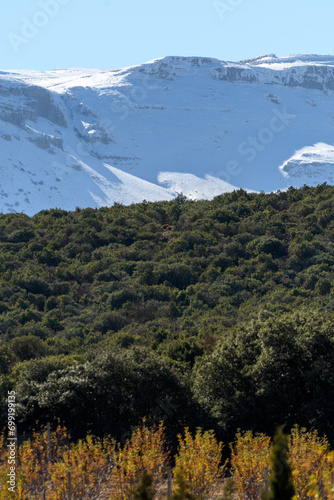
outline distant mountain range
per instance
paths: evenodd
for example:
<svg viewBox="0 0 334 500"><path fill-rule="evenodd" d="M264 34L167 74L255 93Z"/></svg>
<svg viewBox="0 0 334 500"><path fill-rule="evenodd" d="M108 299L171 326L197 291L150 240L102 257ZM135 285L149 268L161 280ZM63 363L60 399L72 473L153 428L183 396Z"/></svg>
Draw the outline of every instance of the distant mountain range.
<svg viewBox="0 0 334 500"><path fill-rule="evenodd" d="M118 202L128 204L145 200L152 201L173 199L180 192L192 199L209 198L240 187L252 191L270 191L307 184L334 183L334 56L301 55L279 58L269 55L236 63L201 57L166 57L137 66L117 70L57 69L49 72L27 71L0 71L0 211L33 214L41 210L55 207L71 210L77 207L100 207Z"/></svg>

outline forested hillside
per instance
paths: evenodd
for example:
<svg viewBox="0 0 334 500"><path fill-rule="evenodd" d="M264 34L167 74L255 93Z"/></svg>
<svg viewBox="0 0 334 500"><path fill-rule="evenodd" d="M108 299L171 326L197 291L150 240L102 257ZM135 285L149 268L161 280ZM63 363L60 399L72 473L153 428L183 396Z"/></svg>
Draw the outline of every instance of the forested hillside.
<svg viewBox="0 0 334 500"><path fill-rule="evenodd" d="M31 218L22 214L0 215L0 319L1 421L6 424L6 391L16 389L19 432L29 431L37 420L42 423L62 421L76 438L91 430L95 435L111 434L121 440L146 416L151 423L164 419L170 440L186 425L214 429L223 441L232 439L238 428L272 433L276 425L285 423L289 426L297 424L316 429L334 442L334 187L322 185L315 188L290 189L276 194L249 194L242 190L217 197L212 201L191 202L180 196L173 202L143 203L126 207L116 203L112 208L42 211Z"/></svg>

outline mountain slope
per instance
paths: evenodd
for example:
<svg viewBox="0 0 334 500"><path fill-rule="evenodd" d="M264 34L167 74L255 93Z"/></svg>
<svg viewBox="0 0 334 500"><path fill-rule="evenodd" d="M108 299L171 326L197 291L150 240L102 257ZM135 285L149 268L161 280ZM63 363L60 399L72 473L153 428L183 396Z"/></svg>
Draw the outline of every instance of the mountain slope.
<svg viewBox="0 0 334 500"><path fill-rule="evenodd" d="M271 55L237 63L197 57L167 57L138 66L119 70L101 70L71 69L46 72L28 71L0 71L0 211L21 211L32 214L44 208L59 207L69 210L77 207L111 205L116 201L127 204L145 199L153 201L172 198L180 191L193 199L208 198L241 187L248 190L266 191L333 181L333 134L334 56L294 56L279 58Z"/></svg>

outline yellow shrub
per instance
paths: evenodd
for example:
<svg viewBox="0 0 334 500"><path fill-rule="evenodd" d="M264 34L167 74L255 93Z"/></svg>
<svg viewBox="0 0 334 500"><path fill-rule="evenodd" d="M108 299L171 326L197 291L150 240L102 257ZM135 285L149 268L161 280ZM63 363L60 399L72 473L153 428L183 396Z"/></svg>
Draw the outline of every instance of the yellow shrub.
<svg viewBox="0 0 334 500"><path fill-rule="evenodd" d="M329 445L326 438L320 438L316 431L311 432L307 432L306 429L295 426L292 431L288 439L289 445L289 455L293 471L293 477L298 499L303 500L311 498L320 498L322 499L333 498L333 482L334 476L333 463L329 449Z"/></svg>
<svg viewBox="0 0 334 500"><path fill-rule="evenodd" d="M147 427L144 420L143 426L135 429L132 433L131 437L122 448L120 444L114 448L112 455L113 464L112 477L113 491L112 500L128 500L143 473L146 472L153 477L154 484L162 480L166 468L168 464L169 455L165 450L164 428L162 423L157 427Z"/></svg>
<svg viewBox="0 0 334 500"><path fill-rule="evenodd" d="M179 448L178 453L175 458L175 466L173 470L173 476L182 475L191 486L191 492L198 495L208 494L214 485L216 481L223 473L225 466L220 466L222 455L223 443L218 443L214 435L214 431L207 431L203 433L201 429L197 429L196 433L193 438L188 428L184 430L184 437L178 435L179 443Z"/></svg>
<svg viewBox="0 0 334 500"><path fill-rule="evenodd" d="M234 444L231 448L231 466L238 494L244 500L254 500L259 498L259 495L264 483L265 472L265 468L269 469L270 463L270 438L263 434L254 434L250 431L242 433L238 432L236 436L236 440Z"/></svg>

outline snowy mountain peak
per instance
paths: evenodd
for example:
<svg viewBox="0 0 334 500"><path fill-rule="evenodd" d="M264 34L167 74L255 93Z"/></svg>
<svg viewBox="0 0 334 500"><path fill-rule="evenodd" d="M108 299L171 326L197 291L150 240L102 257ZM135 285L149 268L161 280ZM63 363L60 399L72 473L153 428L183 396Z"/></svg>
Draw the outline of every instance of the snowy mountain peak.
<svg viewBox="0 0 334 500"><path fill-rule="evenodd" d="M171 199L181 191L192 199L209 198L220 193L242 187L249 190L273 190L306 183L333 182L334 72L334 56L303 55L280 57L270 54L236 63L205 57L168 56L136 66L116 70L60 69L46 72L17 70L0 72L0 208L2 212L21 211L31 214L44 208L59 207L70 210L78 206L111 205L114 201L129 203L136 201Z"/></svg>

